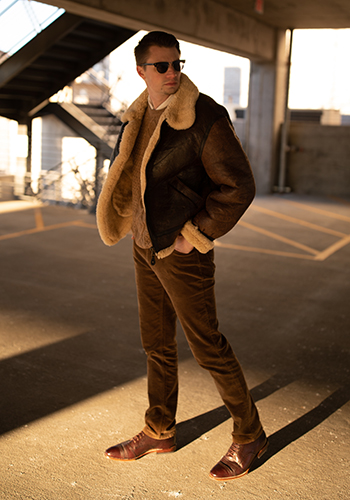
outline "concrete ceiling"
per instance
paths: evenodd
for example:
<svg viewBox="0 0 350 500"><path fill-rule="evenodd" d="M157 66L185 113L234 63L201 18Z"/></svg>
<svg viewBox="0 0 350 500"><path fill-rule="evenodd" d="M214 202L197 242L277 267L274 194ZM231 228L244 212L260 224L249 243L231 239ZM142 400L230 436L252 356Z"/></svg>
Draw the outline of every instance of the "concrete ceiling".
<svg viewBox="0 0 350 500"><path fill-rule="evenodd" d="M42 0L38 0L63 8L70 13L127 28L135 31L160 29L174 33L179 39L246 57L257 62L272 62L276 55L276 32L288 29L333 28L350 28L350 0L175 0ZM256 5L262 5L262 13L257 12Z"/></svg>
<svg viewBox="0 0 350 500"><path fill-rule="evenodd" d="M187 10L189 16L195 8L211 11L215 10L215 6L235 11L270 27L285 29L291 28L298 29L332 28L336 29L350 28L350 0L179 0L175 2L171 0L129 0L120 0L116 2L112 0L38 0L38 1L62 7L71 12L87 15L86 9L114 12L122 14L128 5L132 4L135 19L143 20L145 6L152 12L154 8L160 13L164 13L170 8L178 11ZM262 13L257 12L256 5L263 5ZM80 12L75 12L74 4L79 6Z"/></svg>
<svg viewBox="0 0 350 500"><path fill-rule="evenodd" d="M289 28L300 29L327 28L350 28L350 0L261 0L260 2L256 0L215 0L215 3L231 8L270 26L285 29ZM258 13L254 7L259 4L263 4L263 13Z"/></svg>

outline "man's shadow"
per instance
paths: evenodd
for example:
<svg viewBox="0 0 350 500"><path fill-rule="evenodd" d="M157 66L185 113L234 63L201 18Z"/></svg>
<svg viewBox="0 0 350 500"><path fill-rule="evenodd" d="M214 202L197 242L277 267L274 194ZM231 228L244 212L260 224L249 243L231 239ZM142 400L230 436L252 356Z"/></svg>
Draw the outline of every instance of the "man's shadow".
<svg viewBox="0 0 350 500"><path fill-rule="evenodd" d="M269 436L269 446L267 451L259 461L255 461L250 471L254 470L261 466L271 457L279 452L291 443L307 433L316 427L350 400L350 385L346 385L341 387L317 406L291 423ZM224 405L195 417L177 424L177 450L181 449L230 418L231 417L227 409ZM295 380L295 376L293 377L277 374L250 391L254 400L257 401L266 397Z"/></svg>
<svg viewBox="0 0 350 500"><path fill-rule="evenodd" d="M305 414L276 432L269 436L269 447L267 451L260 460L255 462L250 470L253 471L262 465L271 457L279 452L291 443L306 434L324 421L350 400L350 385L344 385L324 400L317 406Z"/></svg>

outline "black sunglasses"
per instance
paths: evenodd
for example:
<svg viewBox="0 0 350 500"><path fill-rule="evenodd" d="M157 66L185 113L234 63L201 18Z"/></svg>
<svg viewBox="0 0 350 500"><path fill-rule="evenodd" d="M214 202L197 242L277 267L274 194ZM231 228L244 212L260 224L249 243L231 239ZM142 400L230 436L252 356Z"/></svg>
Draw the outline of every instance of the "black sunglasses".
<svg viewBox="0 0 350 500"><path fill-rule="evenodd" d="M176 72L180 72L183 68L184 66L185 60L176 60L172 62L171 63L167 62L145 63L140 66L155 66L155 67L160 74L162 74L166 73L170 65L171 64Z"/></svg>

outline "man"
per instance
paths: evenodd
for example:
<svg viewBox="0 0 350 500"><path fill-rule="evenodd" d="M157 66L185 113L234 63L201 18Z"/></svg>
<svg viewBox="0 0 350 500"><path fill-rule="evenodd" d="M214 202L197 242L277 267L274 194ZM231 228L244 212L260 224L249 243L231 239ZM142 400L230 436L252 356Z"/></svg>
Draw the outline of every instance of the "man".
<svg viewBox="0 0 350 500"><path fill-rule="evenodd" d="M214 291L213 241L226 233L234 226L250 204L255 194L255 186L249 163L230 122L227 111L207 96L200 94L195 85L181 72L184 62L180 60L180 45L174 36L163 32L151 32L141 40L135 50L138 75L145 81L147 88L123 115L123 125L111 162L110 170L98 202L97 221L102 240L108 245L114 245L131 230L134 238L133 246L142 344L147 355L149 407L145 413L145 428L133 438L108 449L105 454L110 458L123 461L135 460L151 452L161 453L174 451L176 447L176 432L175 419L178 389L176 331L176 316L180 321L193 354L199 365L210 372L219 392L233 419L233 441L228 451L209 473L211 478L221 480L237 478L247 473L254 459L261 456L267 448L267 439L261 425L256 407L249 392L240 366L227 340L218 330Z"/></svg>

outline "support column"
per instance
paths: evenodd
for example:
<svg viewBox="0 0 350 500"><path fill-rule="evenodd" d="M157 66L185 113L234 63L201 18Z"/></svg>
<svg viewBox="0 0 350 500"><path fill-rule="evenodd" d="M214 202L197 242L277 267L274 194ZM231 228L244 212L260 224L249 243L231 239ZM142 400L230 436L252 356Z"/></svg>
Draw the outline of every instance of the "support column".
<svg viewBox="0 0 350 500"><path fill-rule="evenodd" d="M96 150L95 178L94 192L95 196L94 202L90 210L91 214L96 212L97 202L102 188L101 175L103 171L104 161L105 158L102 153L99 147Z"/></svg>
<svg viewBox="0 0 350 500"><path fill-rule="evenodd" d="M256 182L258 194L270 194L277 181L278 159L279 155L280 131L284 119L286 84L288 71L289 33L281 30L276 30L276 45L275 58L273 62L252 62L251 66L246 143L246 150L252 166Z"/></svg>
<svg viewBox="0 0 350 500"><path fill-rule="evenodd" d="M27 125L28 148L28 152L26 162L26 172L24 182L24 194L30 196L34 195L33 194L32 185L31 187L32 179L32 119L28 116Z"/></svg>

